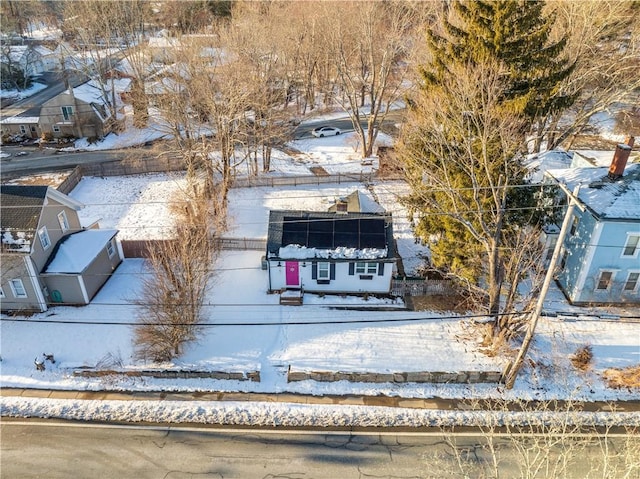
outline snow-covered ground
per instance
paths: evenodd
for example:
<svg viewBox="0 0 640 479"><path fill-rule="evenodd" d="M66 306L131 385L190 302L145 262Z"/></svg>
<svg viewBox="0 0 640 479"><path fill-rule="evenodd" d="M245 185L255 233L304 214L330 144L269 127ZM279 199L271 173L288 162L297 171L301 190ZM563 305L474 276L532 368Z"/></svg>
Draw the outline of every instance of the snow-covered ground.
<svg viewBox="0 0 640 479"><path fill-rule="evenodd" d="M267 274L260 269L261 251L223 252L215 266L217 274L204 307L207 326L199 342L191 346L175 367L214 370L261 370L261 383L222 382L214 387L227 390L294 391L317 394L380 393L422 397L464 395L467 388L458 386L318 384L312 383L286 384L282 368L375 372L480 370L500 370L505 363L498 358L485 356L479 350L473 326L469 321L431 312L350 311L329 309L338 306L372 306L374 299L306 296L303 308L280 306L276 295L267 295ZM92 322L136 322L136 311L131 302L136 298L140 275L147 273L141 260L127 259L88 307L52 307L48 312L28 318L30 322L2 322L2 387L100 388L102 383L69 378L68 369L113 361L126 367L141 367L133 358L131 326L44 323L47 319ZM162 237L171 226L167 202L178 198L185 181L181 174L156 174L108 178L85 177L70 195L87 205L80 213L84 222L91 222L101 215L101 228L120 228L122 238ZM532 356L548 366L574 352L582 344L593 344L595 354L594 370L638 363L640 325L618 321L591 321L579 320L544 320ZM348 184L304 187L232 189L230 196L229 236L265 239L267 231L267 211L271 208L327 209L334 199L358 188L369 194L362 184ZM415 262L416 245L403 209L396 200L406 187L400 182L374 184L372 190L383 205L393 212L399 249L406 263ZM540 371L530 370L519 383L518 395L563 397L559 372L545 378ZM588 376L594 398L634 397L631 393L608 391L594 375L576 375L565 363L553 367L566 368L564 381L573 389ZM205 389L212 386L185 381L175 385L147 379L138 384L113 384L117 388ZM578 314L586 310L568 306L556 289L549 295L546 310ZM35 371L32 358L42 352L54 352L58 363L43 373ZM495 386L476 386L481 395L496 394ZM390 323L363 323L391 318L407 321ZM311 325L285 325L281 323L302 321L320 323ZM346 324L321 324L327 317ZM242 326L246 322L265 325ZM535 392L528 389L535 382Z"/></svg>
<svg viewBox="0 0 640 479"><path fill-rule="evenodd" d="M73 368L101 366L127 370L156 366L135 360L132 341L137 308L132 304L140 290L140 277L149 273L142 260L126 259L88 307L53 307L45 313L24 317L3 317L0 331L1 361L0 387L133 390L289 392L317 395L384 395L420 398L494 398L614 400L640 399L640 392L608 389L599 376L603 369L638 364L640 357L640 324L621 319L604 321L586 317L595 312L568 306L557 289L549 295L545 310L571 312L572 319L542 319L531 352L531 357L511 392L489 384L466 385L327 382L306 381L287 383L286 372L289 365L294 370L365 372L456 371L501 370L505 364L504 358L483 354L479 342L480 336L472 320L445 313L405 311L396 301L305 295L304 307L280 306L277 295L267 295L267 273L260 268L261 251L223 251L213 267L217 271L204 305L204 327L198 341L190 345L178 361L163 367L217 371L260 371L261 382L223 380L130 378L82 379L71 376ZM289 423L321 423L324 416L343 426L366 423L408 425L427 424L435 413L336 406L309 406L221 403L198 404L198 409L169 401L154 405L114 400L97 405L90 401L1 398L3 414L108 419L191 421L216 421L219 416L229 423L280 423L284 416ZM415 242L406 212L398 200L408 189L403 183L376 181L369 186L355 183L289 187L232 189L229 199L229 237L265 238L269 208L325 209L338 197L359 189L393 213L398 248L408 271L414 269L428 250ZM99 219L101 228L118 228L122 239L162 238L172 226L167 202L178 201L185 184L181 173L112 178L84 178L70 195L87 205L80 213L83 224ZM295 147L303 153L296 158L277 152L273 175L310 174L309 166L320 166L330 172L358 171L361 167L352 145L353 135L345 134L338 137L297 141ZM595 355L591 370L583 373L572 369L568 357L584 344L591 344ZM43 353L54 353L57 362L37 372L32 361ZM609 314L637 316L637 311L605 310ZM375 306L395 307L398 311L376 310ZM459 423L471 418L460 412ZM623 420L640 422L635 415Z"/></svg>
<svg viewBox="0 0 640 479"><path fill-rule="evenodd" d="M16 90L0 89L0 98L12 98L17 100L29 97L42 90L47 87L45 84L34 81L31 86L27 89L23 90Z"/></svg>

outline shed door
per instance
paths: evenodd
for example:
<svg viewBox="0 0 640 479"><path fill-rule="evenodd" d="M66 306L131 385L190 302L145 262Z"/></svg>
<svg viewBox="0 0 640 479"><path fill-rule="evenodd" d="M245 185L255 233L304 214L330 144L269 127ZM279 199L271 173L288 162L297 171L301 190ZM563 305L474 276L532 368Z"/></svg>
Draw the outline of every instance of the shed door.
<svg viewBox="0 0 640 479"><path fill-rule="evenodd" d="M285 261L286 273L286 286L299 286L299 263L295 261Z"/></svg>

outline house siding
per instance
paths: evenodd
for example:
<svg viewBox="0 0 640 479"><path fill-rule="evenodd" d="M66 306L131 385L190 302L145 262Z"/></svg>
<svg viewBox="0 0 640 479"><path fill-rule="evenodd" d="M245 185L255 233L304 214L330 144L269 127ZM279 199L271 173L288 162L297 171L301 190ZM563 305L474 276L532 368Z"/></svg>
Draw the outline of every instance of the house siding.
<svg viewBox="0 0 640 479"><path fill-rule="evenodd" d="M365 293L380 294L388 294L390 290L392 277L395 261L368 260L372 263L384 263L383 275L361 275L357 273L349 274L350 270L349 264L356 262L335 262L335 279L320 281L313 278L313 261L308 260L299 262L300 287L307 292L330 293L348 293L361 294ZM269 260L269 270L271 290L279 290L286 289L285 260ZM360 279L367 276L371 279Z"/></svg>
<svg viewBox="0 0 640 479"><path fill-rule="evenodd" d="M12 136L19 136L32 139L40 138L41 134L40 125L36 122L32 121L20 122L12 119L11 122L0 123L0 131L3 136L7 135ZM25 132L21 131L21 126L24 127Z"/></svg>
<svg viewBox="0 0 640 479"><path fill-rule="evenodd" d="M85 286L89 299L93 298L120 263L122 260L118 247L114 248L114 254L112 258L109 258L106 247L101 252L87 268L82 274Z"/></svg>
<svg viewBox="0 0 640 479"><path fill-rule="evenodd" d="M33 243L32 259L36 268L37 272L41 272L54 249L55 245L59 242L61 238L71 233L82 230L80 222L76 211L48 197L47 203L43 208ZM37 233L43 226L46 226L51 246L44 250ZM58 220L58 214L63 211L65 212L69 226L69 230L63 233Z"/></svg>
<svg viewBox="0 0 640 479"><path fill-rule="evenodd" d="M73 96L67 92L63 92L42 105L39 124L42 132L51 134L55 138L67 137L71 136L76 137L103 137L107 132L105 126L100 118L98 118L91 105ZM70 121L65 121L63 117L61 107L64 106L73 106L74 114ZM56 133L53 129L54 125L58 127L60 131Z"/></svg>
<svg viewBox="0 0 640 479"><path fill-rule="evenodd" d="M95 295L110 277L113 272L122 261L121 249L114 246L114 254L110 259L105 245L98 255L85 269L81 274L63 273L59 273L43 274L42 276L49 290L49 304L55 304L59 302L73 304L87 304ZM57 301L56 298L62 298Z"/></svg>
<svg viewBox="0 0 640 479"><path fill-rule="evenodd" d="M49 293L48 302L53 305L58 304L70 304L75 305L82 304L86 304L82 290L79 284L79 275L73 274L56 274L58 275L46 276L45 280ZM57 297L58 301L54 301Z"/></svg>
<svg viewBox="0 0 640 479"><path fill-rule="evenodd" d="M579 213L579 224L576 234L567 238L565 244L568 254L564 270L559 274L558 282L573 304L600 303L640 303L640 295L638 291L623 291L629 273L640 270L640 255L633 257L622 257L628 233L640 233L640 223L631 221L598 221L589 211ZM610 287L605 290L597 290L599 278L602 271L610 271L614 274Z"/></svg>
<svg viewBox="0 0 640 479"><path fill-rule="evenodd" d="M27 262L31 261L28 255L12 253L1 255L2 269L1 285L5 295L5 297L0 300L2 312L15 311L40 311L44 310L39 300L43 285L40 282L38 278L34 278L30 273ZM9 282L13 279L20 279L24 287L27 297L25 298L15 297ZM40 288L39 292L34 288Z"/></svg>

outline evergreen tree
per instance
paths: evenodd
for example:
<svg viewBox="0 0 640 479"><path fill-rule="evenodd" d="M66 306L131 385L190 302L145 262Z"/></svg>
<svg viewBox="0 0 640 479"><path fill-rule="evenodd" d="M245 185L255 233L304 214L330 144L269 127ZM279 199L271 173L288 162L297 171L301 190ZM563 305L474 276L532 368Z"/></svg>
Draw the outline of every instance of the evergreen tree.
<svg viewBox="0 0 640 479"><path fill-rule="evenodd" d="M543 15L544 2L532 0L499 0L495 1L475 0L471 1L459 1L452 4L452 21L445 19L443 23L443 32L439 33L432 30L427 33L428 45L432 55L432 63L421 70L425 88L441 83L444 77L451 74L451 64L476 64L488 61L497 61L504 70L501 74L505 82L504 103L516 112L523 113L533 122L538 118L571 105L576 97L559 94L560 83L571 73L573 66L560 57L566 43L566 36L554 42L549 41L555 17Z"/></svg>
<svg viewBox="0 0 640 479"><path fill-rule="evenodd" d="M430 243L433 265L465 282L471 290L481 293L490 314L498 318L503 281L514 289L512 278L504 278L505 255L512 254L507 248L519 248L525 226L536 222L534 189L522 187L526 171L520 160L525 152L525 135L538 117L571 103L572 99L557 95L559 82L570 73L571 67L558 58L564 46L564 40L553 42L548 41L554 18L543 15L543 3L515 0L453 2L448 20L444 20L440 32L430 31L427 39L432 61L420 69L423 84L417 98L412 99L408 123L398 145L399 157L404 160L412 192L405 201L417 220L416 233ZM509 326L505 316L494 324L499 333Z"/></svg>

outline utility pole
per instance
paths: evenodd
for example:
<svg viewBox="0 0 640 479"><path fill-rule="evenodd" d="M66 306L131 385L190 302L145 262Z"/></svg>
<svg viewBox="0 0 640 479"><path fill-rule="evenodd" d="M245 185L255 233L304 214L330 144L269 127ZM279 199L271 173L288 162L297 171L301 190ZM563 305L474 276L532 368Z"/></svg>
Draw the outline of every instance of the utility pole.
<svg viewBox="0 0 640 479"><path fill-rule="evenodd" d="M578 204L578 196L580 185L577 185L571 193L564 185L559 185L567 194L569 198L569 202L557 240L554 250L538 299L535 310L529 323L522 345L514 362L510 364L503 375L504 382L507 389L512 389L533 337L538 320L541 314L546 295L554 275L557 262L559 258L567 231L572 220L573 211L576 205L582 210Z"/></svg>

